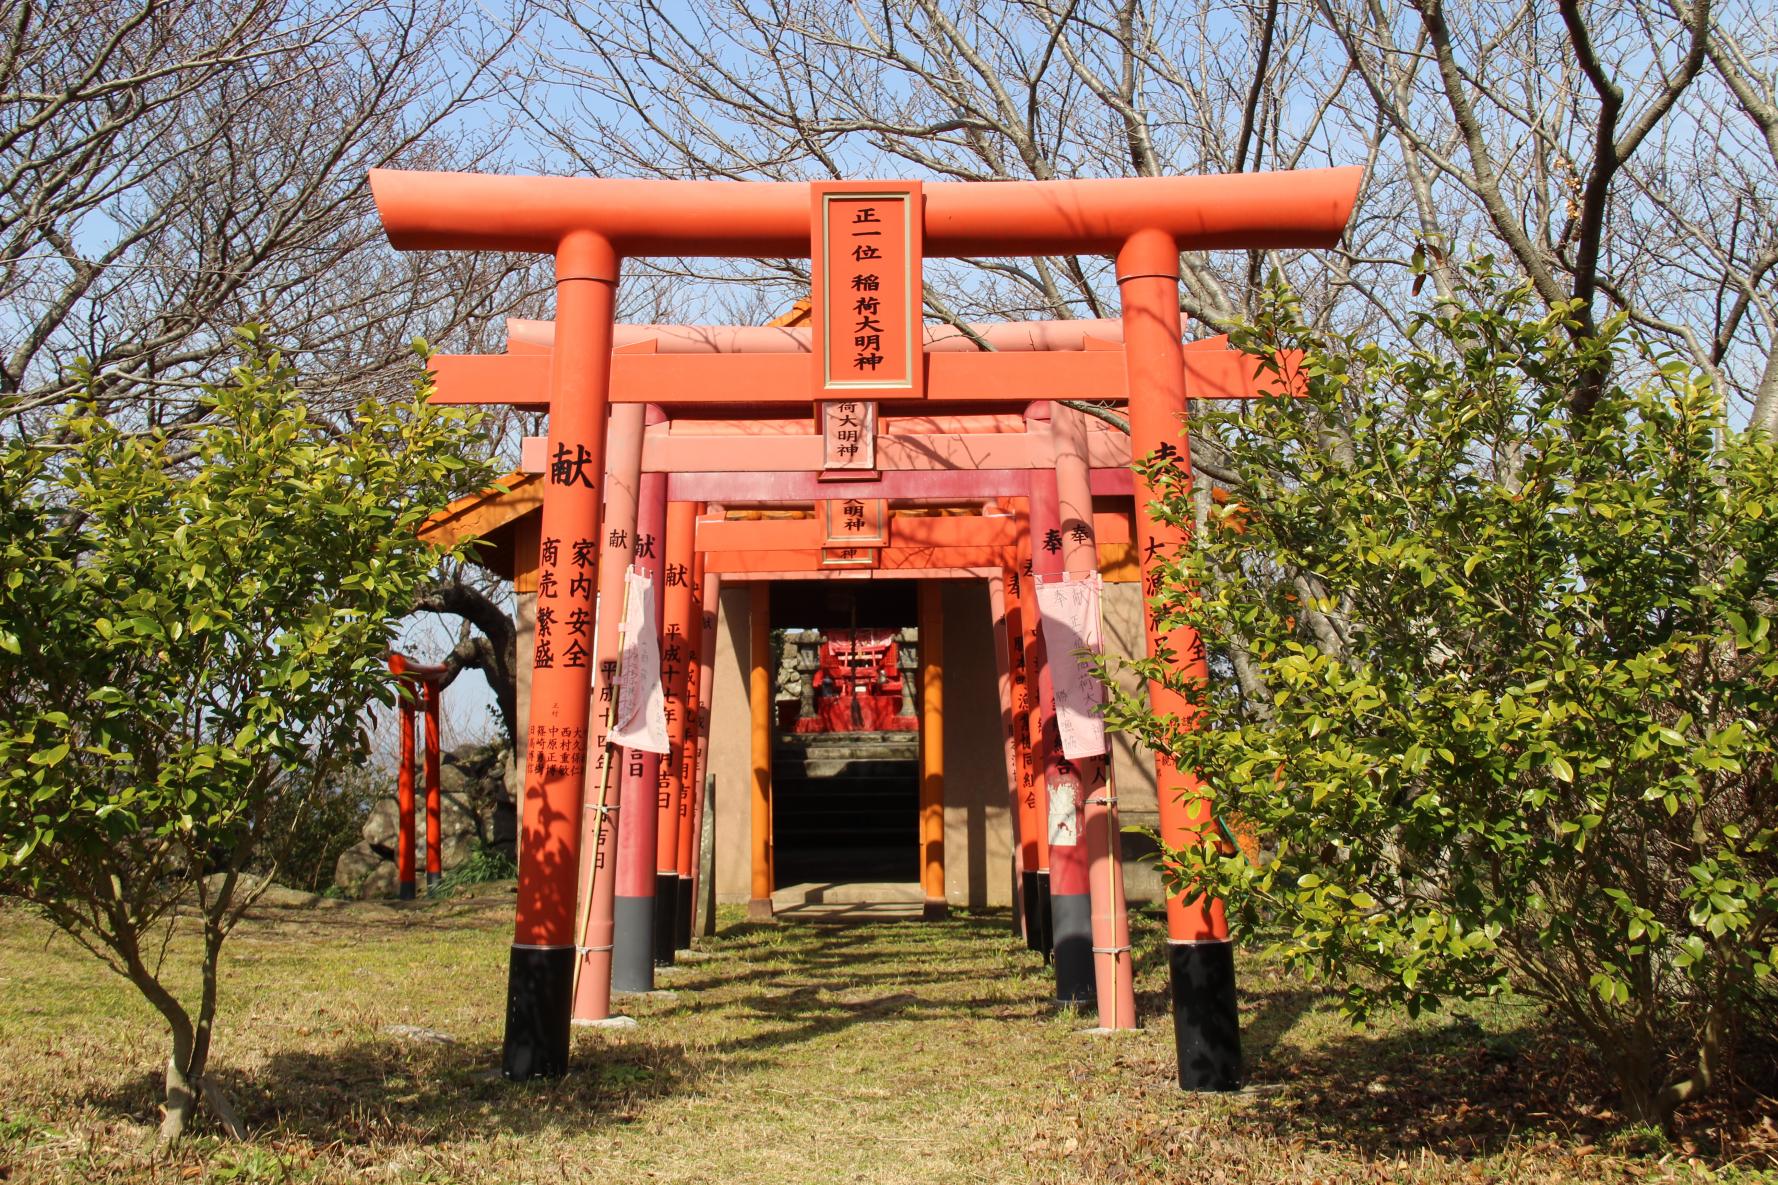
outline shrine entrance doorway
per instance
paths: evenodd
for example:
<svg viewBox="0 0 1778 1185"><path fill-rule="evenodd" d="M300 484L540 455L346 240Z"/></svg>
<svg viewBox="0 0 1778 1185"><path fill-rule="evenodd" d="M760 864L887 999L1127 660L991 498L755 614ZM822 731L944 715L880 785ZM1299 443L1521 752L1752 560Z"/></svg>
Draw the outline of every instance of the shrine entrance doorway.
<svg viewBox="0 0 1778 1185"><path fill-rule="evenodd" d="M917 595L913 580L841 581L816 579L774 581L771 599L772 638L775 649L772 830L776 854L774 890L788 896L783 904L872 902L887 898L920 901L919 818L920 760Z"/></svg>

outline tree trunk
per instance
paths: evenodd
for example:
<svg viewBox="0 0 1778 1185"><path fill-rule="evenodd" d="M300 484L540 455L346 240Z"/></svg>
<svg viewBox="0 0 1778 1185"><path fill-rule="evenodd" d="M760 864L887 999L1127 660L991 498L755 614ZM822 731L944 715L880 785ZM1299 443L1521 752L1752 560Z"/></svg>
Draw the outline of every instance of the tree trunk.
<svg viewBox="0 0 1778 1185"><path fill-rule="evenodd" d="M159 1134L162 1141L173 1142L183 1137L200 1100L233 1140L244 1141L248 1134L232 1102L220 1086L206 1075L207 1050L197 1048L192 1038L191 1026L188 1021L182 1030L176 1026L173 1035L173 1052L168 1062L165 1079L164 1114Z"/></svg>
<svg viewBox="0 0 1778 1185"><path fill-rule="evenodd" d="M171 1142L180 1139L184 1134L197 1103L198 1086L193 1082L190 1067L193 1043L190 1023L182 1008L178 1010L178 1021L168 1018L173 1027L173 1050L166 1069L163 1119L160 1129L160 1140Z"/></svg>
<svg viewBox="0 0 1778 1185"><path fill-rule="evenodd" d="M207 919L199 1014L195 1025L190 1014L136 955L133 943L125 954L130 978L167 1022L173 1042L165 1076L164 1111L159 1137L168 1143L183 1138L199 1103L205 1104L231 1138L244 1141L247 1132L227 1094L206 1074L216 999L216 971L223 930L213 916ZM227 896L221 898L225 909Z"/></svg>

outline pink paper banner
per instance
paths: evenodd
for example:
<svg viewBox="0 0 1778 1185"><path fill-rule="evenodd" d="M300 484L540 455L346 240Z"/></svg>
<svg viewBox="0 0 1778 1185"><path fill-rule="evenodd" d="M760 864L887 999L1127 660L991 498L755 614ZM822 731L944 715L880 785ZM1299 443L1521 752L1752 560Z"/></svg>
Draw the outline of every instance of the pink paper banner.
<svg viewBox="0 0 1778 1185"><path fill-rule="evenodd" d="M622 648L615 686L617 716L609 735L609 743L640 751L666 755L669 750L663 688L660 673L658 632L654 609L653 581L650 576L631 569L625 572L624 616L621 630Z"/></svg>
<svg viewBox="0 0 1778 1185"><path fill-rule="evenodd" d="M1046 656L1051 672L1059 734L1064 756L1070 760L1104 755L1107 751L1103 722L1098 712L1104 703L1104 687L1094 675L1086 657L1101 654L1101 577L1096 573L1078 578L1035 576L1035 582Z"/></svg>

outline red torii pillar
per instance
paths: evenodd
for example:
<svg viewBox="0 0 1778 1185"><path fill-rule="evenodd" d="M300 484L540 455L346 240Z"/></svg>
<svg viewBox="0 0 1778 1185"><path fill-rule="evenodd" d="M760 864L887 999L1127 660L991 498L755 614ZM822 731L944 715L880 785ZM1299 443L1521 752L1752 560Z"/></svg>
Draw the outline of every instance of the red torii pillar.
<svg viewBox="0 0 1778 1185"><path fill-rule="evenodd" d="M1107 775L1109 756L1081 761L1080 838L1087 862L1095 988L1100 1025L1104 1029L1135 1028L1136 1024L1132 958L1116 824L1115 802ZM1099 570L1087 453L1085 416L1077 410L1052 404L1052 434L1056 456L1056 475L1064 570L1070 576L1090 576Z"/></svg>
<svg viewBox="0 0 1778 1185"><path fill-rule="evenodd" d="M694 787L695 794L691 820L693 839L691 871L691 893L693 904L693 938L702 933L713 933L713 913L707 910L701 917L697 912L704 907L706 895L702 872L702 842L707 804L709 733L714 690L714 661L721 580L720 574L706 571L704 552L699 551L696 560L694 590L700 614L700 631Z"/></svg>
<svg viewBox="0 0 1778 1185"><path fill-rule="evenodd" d="M654 990L654 917L659 904L656 899L659 774L660 755L626 748L621 769L620 817L613 943L612 988L617 991L646 992ZM652 618L658 631L665 599L661 572L666 508L666 474L646 471L640 476L637 520L631 548L635 566L651 578L653 591Z"/></svg>
<svg viewBox="0 0 1778 1185"><path fill-rule="evenodd" d="M691 578L697 505L682 501L669 503L667 514L661 665L666 705L669 751L660 765L654 925L656 966L674 965L681 891L679 871L684 786L688 672L695 658L691 648L692 636L702 628L693 616Z"/></svg>
<svg viewBox="0 0 1778 1185"><path fill-rule="evenodd" d="M584 557L589 566L597 558L599 605L596 628L590 619L554 623L564 646L573 639L593 639L595 659L591 727L593 748L589 787L583 805L580 859L580 947L574 993L574 1021L592 1024L610 1017L617 853L622 787L618 768L624 754L607 744L616 705L616 676L620 657L626 570L630 563L637 517L645 407L629 403L613 409L609 423L604 518L597 546ZM572 571L582 557L569 556Z"/></svg>
<svg viewBox="0 0 1778 1185"><path fill-rule="evenodd" d="M515 1080L563 1074L568 1067L576 948L574 929L579 844L592 694L590 649L584 662L545 649L541 639L534 655L515 934L511 952L503 1072ZM576 541L596 545L600 533L615 297L620 261L609 240L591 229L572 228L556 239L556 321L562 332L552 351L547 476L540 529L544 543L539 574L539 607L553 606L563 621L578 609L591 618L595 611L596 578L575 582L563 560Z"/></svg>
<svg viewBox="0 0 1778 1185"><path fill-rule="evenodd" d="M703 693L701 662L703 632L700 596L699 561L695 543L686 572L688 616L685 625L685 679L682 697L683 733L679 758L680 780L677 802L678 842L676 862L677 878L674 942L676 950L690 950L694 904L692 893L694 864L697 848L695 829L696 804L702 797L698 778L697 759L700 732L698 704ZM695 538L696 509L694 505L692 519Z"/></svg>
<svg viewBox="0 0 1778 1185"><path fill-rule="evenodd" d="M1018 722L1024 758L1019 800L1028 881L1026 910L1029 918L1026 935L1028 946L1050 960L1053 943L1053 924L1050 905L1050 859L1043 771L1041 682L1044 653L1034 590L1034 564L1027 498L1027 527L1018 544L1018 569L1022 581L1019 648L1025 677L1022 716Z"/></svg>
<svg viewBox="0 0 1778 1185"><path fill-rule="evenodd" d="M1116 256L1129 372L1129 413L1133 461L1139 463L1170 456L1189 486L1190 468L1178 285L1180 245L1172 234L1154 228L1132 234ZM1237 995L1232 947L1222 902L1188 890L1167 898L1169 976L1174 1012L1178 1081L1185 1090L1233 1090L1240 1084L1240 1052ZM1161 839L1174 848L1198 844L1215 828L1209 794L1191 771L1179 770L1163 752L1155 756ZM1144 512L1158 492L1138 475L1135 530L1144 597L1157 593L1162 562L1190 545L1189 533ZM1209 680L1204 644L1193 628L1182 626L1164 634L1157 632L1155 610L1144 604L1147 656L1168 652L1193 680ZM1152 679L1147 686L1153 710L1189 721L1193 710L1181 695Z"/></svg>
<svg viewBox="0 0 1778 1185"><path fill-rule="evenodd" d="M1055 709L1052 661L1073 661L1071 656L1049 656L1042 646L1037 688L1040 725L1036 747L1043 773L1039 808L1048 839L1048 919L1058 1004L1082 1006L1095 1002L1091 908L1086 849L1079 841L1079 809L1099 762L1067 760L1062 751ZM1033 470L1028 519L1033 559L1033 604L1036 605L1035 577L1058 577L1063 573L1062 536L1053 470ZM1074 802L1073 843L1058 842L1052 827L1061 797L1071 794Z"/></svg>
<svg viewBox="0 0 1778 1185"><path fill-rule="evenodd" d="M1004 572L1003 583L1007 608L1003 624L1009 656L1008 661L1011 690L1011 724L1013 759L1009 772L1014 833L1018 848L1017 870L1021 932L1029 949L1042 950L1042 924L1038 912L1037 876L1040 863L1030 725L1033 680L1026 648L1025 618L1034 612L1021 560Z"/></svg>
<svg viewBox="0 0 1778 1185"><path fill-rule="evenodd" d="M1024 935L1025 918L1022 892L1023 865L1019 811L1020 757L1015 731L1016 707L1016 683L1013 648L1010 640L1009 619L1017 619L1017 587L1009 588L1017 579L1010 569L1003 569L988 578L991 624L996 663L997 688L1000 704L1003 739L1003 758L1009 790L1009 815L1011 870L1012 927L1015 934Z"/></svg>

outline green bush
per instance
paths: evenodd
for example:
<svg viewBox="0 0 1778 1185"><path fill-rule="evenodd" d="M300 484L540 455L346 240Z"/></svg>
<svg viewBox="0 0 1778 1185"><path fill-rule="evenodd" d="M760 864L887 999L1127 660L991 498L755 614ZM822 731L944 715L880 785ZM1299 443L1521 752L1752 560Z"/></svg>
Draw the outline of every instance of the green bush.
<svg viewBox="0 0 1778 1185"><path fill-rule="evenodd" d="M512 879L517 876L517 865L512 856L501 849L478 842L470 856L462 863L445 873L433 891L433 895L446 896L454 894L469 886Z"/></svg>
<svg viewBox="0 0 1778 1185"><path fill-rule="evenodd" d="M1194 547L1168 564L1158 604L1167 623L1190 622L1250 675L1247 694L1231 678L1191 687L1161 664L1139 664L1187 692L1203 727L1154 717L1140 700L1116 696L1111 720L1202 773L1222 813L1237 813L1266 837L1270 856L1258 867L1214 844L1167 853L1172 884L1210 887L1251 923L1268 914L1288 928L1284 947L1298 965L1341 986L1354 1019L1385 1000L1418 1010L1511 987L1543 1002L1591 1040L1636 1122L1670 1124L1674 1108L1713 1085L1774 966L1778 921L1777 654L1771 625L1778 610L1778 453L1770 439L1735 430L1706 378L1649 350L1617 322L1594 347L1576 346L1562 315L1533 315L1522 291L1502 291L1483 267L1474 272L1468 305L1419 314L1403 351L1306 329L1283 298L1246 343L1258 350L1303 349L1308 398L1263 400L1209 423L1248 486L1210 513ZM1200 509L1181 473L1159 467L1169 495L1150 510L1188 525ZM1576 414L1570 396L1602 372L1619 376L1591 412Z"/></svg>
<svg viewBox="0 0 1778 1185"><path fill-rule="evenodd" d="M295 371L256 332L242 334L243 361L224 383L204 389L197 419L178 433L127 430L89 405L76 405L45 439L0 447L0 893L28 900L139 989L170 1027L164 1135L178 1137L200 1098L232 1132L242 1129L206 1068L217 1002L219 949L247 903L255 868L288 839L295 806L364 749L360 716L367 699L391 697L384 661L393 626L439 558L414 532L423 518L485 472L461 459L484 451L468 417L426 404L423 383L409 402L364 402L349 425L322 423L303 403ZM169 946L170 928L195 903L202 943Z"/></svg>

